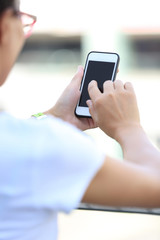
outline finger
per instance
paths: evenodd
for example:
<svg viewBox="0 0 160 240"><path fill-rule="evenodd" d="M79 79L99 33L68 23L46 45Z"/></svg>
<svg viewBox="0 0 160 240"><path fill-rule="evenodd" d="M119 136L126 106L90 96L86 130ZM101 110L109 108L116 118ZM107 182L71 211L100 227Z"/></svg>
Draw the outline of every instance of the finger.
<svg viewBox="0 0 160 240"><path fill-rule="evenodd" d="M86 101L88 108L89 106L89 111L93 119L94 119L94 107L92 101L93 100L88 100Z"/></svg>
<svg viewBox="0 0 160 240"><path fill-rule="evenodd" d="M87 106L88 106L91 111L93 110L93 106L92 99L91 101L90 99L86 101Z"/></svg>
<svg viewBox="0 0 160 240"><path fill-rule="evenodd" d="M107 93L112 92L114 91L114 86L112 81L110 80L108 80L104 82L103 87L103 92L109 92Z"/></svg>
<svg viewBox="0 0 160 240"><path fill-rule="evenodd" d="M117 80L113 83L114 85L115 90L124 90L124 85L122 81L121 80Z"/></svg>
<svg viewBox="0 0 160 240"><path fill-rule="evenodd" d="M76 82L77 85L78 83L79 87L82 79L82 78L84 70L82 66L81 65L79 66L78 67L77 71L72 80L72 82Z"/></svg>
<svg viewBox="0 0 160 240"><path fill-rule="evenodd" d="M84 70L83 66L79 65L77 71L77 73L81 73L79 74L83 75Z"/></svg>
<svg viewBox="0 0 160 240"><path fill-rule="evenodd" d="M134 90L133 86L130 82L126 82L124 85L124 89L134 92Z"/></svg>
<svg viewBox="0 0 160 240"><path fill-rule="evenodd" d="M77 72L76 73L69 84L67 86L63 92L62 96L65 95L63 96L67 96L71 98L71 97L74 98L75 101L79 101L78 100L80 96L80 85L82 80L83 72L83 68L82 66L78 66Z"/></svg>
<svg viewBox="0 0 160 240"><path fill-rule="evenodd" d="M101 95L101 93L99 89L98 90L97 82L94 80L93 80L89 83L88 88L88 92L91 99L95 99L97 97Z"/></svg>

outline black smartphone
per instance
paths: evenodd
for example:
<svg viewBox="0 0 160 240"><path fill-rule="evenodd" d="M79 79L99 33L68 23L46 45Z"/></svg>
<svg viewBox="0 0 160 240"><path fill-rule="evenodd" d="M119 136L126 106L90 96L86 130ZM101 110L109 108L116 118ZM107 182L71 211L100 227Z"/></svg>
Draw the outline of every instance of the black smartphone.
<svg viewBox="0 0 160 240"><path fill-rule="evenodd" d="M120 58L118 54L117 53L103 52L97 52L93 51L88 54L85 66L84 73L82 80L81 87L81 95L78 103L75 110L75 114L80 117L91 117L88 106L87 106L86 102L89 98L88 89L88 85L90 81L95 80L97 81L99 89L103 92L103 84L106 80L110 80L114 81L115 80L118 67Z"/></svg>

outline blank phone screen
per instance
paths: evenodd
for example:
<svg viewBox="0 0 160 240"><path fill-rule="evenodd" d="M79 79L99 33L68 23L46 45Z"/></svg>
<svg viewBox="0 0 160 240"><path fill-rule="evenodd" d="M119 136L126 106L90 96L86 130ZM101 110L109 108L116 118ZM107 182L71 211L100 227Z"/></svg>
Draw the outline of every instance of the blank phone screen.
<svg viewBox="0 0 160 240"><path fill-rule="evenodd" d="M112 78L114 68L115 64L114 62L103 62L93 61L89 61L88 64L88 66L85 78L81 95L80 99L79 106L86 107L87 107L86 101L89 99L90 99L88 92L88 85L90 81L95 80L97 81L98 85L99 88L102 93L103 91L103 83L107 80L111 80Z"/></svg>

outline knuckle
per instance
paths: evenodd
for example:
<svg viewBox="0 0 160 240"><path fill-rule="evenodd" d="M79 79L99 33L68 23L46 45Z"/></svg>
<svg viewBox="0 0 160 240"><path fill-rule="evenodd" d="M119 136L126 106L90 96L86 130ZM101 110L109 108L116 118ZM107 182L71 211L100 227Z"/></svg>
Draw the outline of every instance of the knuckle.
<svg viewBox="0 0 160 240"><path fill-rule="evenodd" d="M120 80L118 79L114 82L118 84L122 84L124 83Z"/></svg>
<svg viewBox="0 0 160 240"><path fill-rule="evenodd" d="M130 82L126 82L125 85L126 86L131 86L131 83Z"/></svg>
<svg viewBox="0 0 160 240"><path fill-rule="evenodd" d="M106 80L103 85L106 86L114 85L112 84L114 83L110 80Z"/></svg>
<svg viewBox="0 0 160 240"><path fill-rule="evenodd" d="M107 95L108 98L111 99L115 98L115 96L114 92L108 92Z"/></svg>
<svg viewBox="0 0 160 240"><path fill-rule="evenodd" d="M95 100L95 107L98 108L102 105L102 99L99 97L98 96Z"/></svg>

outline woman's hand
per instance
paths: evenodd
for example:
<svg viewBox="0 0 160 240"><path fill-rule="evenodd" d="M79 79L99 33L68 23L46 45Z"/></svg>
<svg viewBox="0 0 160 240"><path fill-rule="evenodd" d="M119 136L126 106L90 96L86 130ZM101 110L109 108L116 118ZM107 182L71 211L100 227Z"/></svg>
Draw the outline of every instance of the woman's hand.
<svg viewBox="0 0 160 240"><path fill-rule="evenodd" d="M80 86L83 74L83 67L81 66L79 66L77 72L70 83L66 88L56 103L55 106L45 113L46 114L50 114L54 116L62 119L72 124L78 128L82 130L85 130L96 127L96 126L91 118L77 118L75 114L75 109L79 99L80 95Z"/></svg>
<svg viewBox="0 0 160 240"><path fill-rule="evenodd" d="M119 140L124 132L127 133L127 128L129 131L135 127L140 127L140 120L138 108L135 94L131 83L126 83L124 84L119 80L114 81L116 82L108 81L105 82L103 88L103 93L100 92L97 86L97 81L92 81L89 85L89 93L91 100L88 100L87 103L89 107L90 113L94 121L97 125L99 127L107 134L111 137L119 141Z"/></svg>

